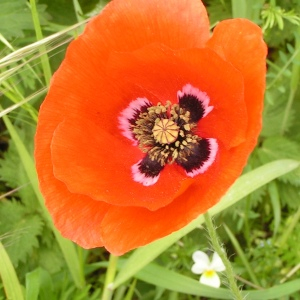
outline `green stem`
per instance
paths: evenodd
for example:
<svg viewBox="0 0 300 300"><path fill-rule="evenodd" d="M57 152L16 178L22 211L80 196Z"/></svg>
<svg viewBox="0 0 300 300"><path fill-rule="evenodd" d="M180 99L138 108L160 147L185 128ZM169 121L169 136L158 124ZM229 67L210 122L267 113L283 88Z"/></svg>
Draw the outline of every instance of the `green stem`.
<svg viewBox="0 0 300 300"><path fill-rule="evenodd" d="M299 64L300 56L299 52L300 50L300 32L296 32L295 37L296 42L295 53L298 53L293 61L292 74L290 82L290 92L287 104L285 109L284 114L282 121L280 133L282 135L285 133L287 125L288 119L289 118L293 103L294 102L296 93L298 89L300 73L300 68Z"/></svg>
<svg viewBox="0 0 300 300"><path fill-rule="evenodd" d="M214 250L217 252L224 264L226 269L227 278L228 278L229 285L234 296L234 299L238 300L242 300L244 298L243 297L238 287L235 279L235 275L232 268L231 264L221 246L219 242L219 241L216 230L215 230L213 222L208 212L204 213L204 217L207 228Z"/></svg>
<svg viewBox="0 0 300 300"><path fill-rule="evenodd" d="M41 61L44 75L47 86L49 86L51 77L52 75L51 69L47 52L45 45L41 45L39 49L39 50L41 57ZM42 40L43 36L41 27L38 15L38 13L35 0L30 0L30 4L32 16L33 21L37 40Z"/></svg>
<svg viewBox="0 0 300 300"><path fill-rule="evenodd" d="M102 298L100 299L105 300L110 300L112 296L113 292L113 282L115 277L117 266L118 257L111 254L109 260L109 264L107 270L103 291Z"/></svg>

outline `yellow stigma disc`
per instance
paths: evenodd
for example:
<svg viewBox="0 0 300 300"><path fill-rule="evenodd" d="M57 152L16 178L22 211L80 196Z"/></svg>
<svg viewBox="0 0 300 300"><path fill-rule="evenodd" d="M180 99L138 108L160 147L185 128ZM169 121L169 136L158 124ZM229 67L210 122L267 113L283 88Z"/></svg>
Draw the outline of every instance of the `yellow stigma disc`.
<svg viewBox="0 0 300 300"><path fill-rule="evenodd" d="M176 124L176 123L171 120L167 119L162 119L158 121L157 121L154 126L152 130L155 140L161 144L170 144L176 141L176 140L178 136L179 128Z"/></svg>

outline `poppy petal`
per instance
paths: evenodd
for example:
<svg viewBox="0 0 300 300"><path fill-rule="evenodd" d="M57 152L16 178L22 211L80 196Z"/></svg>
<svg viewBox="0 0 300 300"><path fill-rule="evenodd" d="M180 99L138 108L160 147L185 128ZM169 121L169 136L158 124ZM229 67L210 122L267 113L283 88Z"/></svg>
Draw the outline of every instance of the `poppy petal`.
<svg viewBox="0 0 300 300"><path fill-rule="evenodd" d="M136 86L143 87L144 93L149 92L157 98L150 101L155 105L159 102L165 103L169 99L173 104L177 102L176 92L182 90L188 83L200 92L207 94L210 99L210 105L207 109L206 116L199 121L197 134L201 137L210 138L215 138L222 141L229 148L235 146L244 141L247 124L247 114L244 99L243 77L241 73L209 49L192 49L177 51L171 50L161 45L152 45L131 53L116 53L112 54L108 63L108 68L107 72L116 84L115 88L121 89L120 93L125 97L128 91L134 90ZM117 78L123 78L122 83ZM139 97L146 97L142 93ZM215 107L211 110L211 105Z"/></svg>
<svg viewBox="0 0 300 300"><path fill-rule="evenodd" d="M267 53L267 48L262 37L262 31L260 27L246 19L234 19L232 20L226 20L219 23L214 30L211 38L208 42L207 45L227 61L230 63L243 74L245 87L245 101L247 106L248 116L248 123L251 127L256 139L257 133L261 128L261 116L256 113L258 112L262 113L263 101L260 100L263 98L265 87L265 81L266 65L265 60Z"/></svg>
<svg viewBox="0 0 300 300"><path fill-rule="evenodd" d="M113 0L102 11L99 16L93 19L87 26L82 38L94 48L94 52L101 60L106 59L108 51L131 51L152 43L161 43L174 49L197 47L203 47L209 36L209 22L206 10L201 1L195 0L183 0L179 1L175 0L164 1L158 0Z"/></svg>
<svg viewBox="0 0 300 300"><path fill-rule="evenodd" d="M56 114L56 107L54 103L49 103L46 110L45 108L40 111L40 115L39 124L35 138L35 158L37 171L39 175L39 182L41 191L45 198L45 203L53 219L55 225L59 230L63 236L72 240L85 248L99 247L103 245L103 241L99 231L100 224L109 207L107 204L92 200L91 198L83 195L73 194L67 189L66 185L55 178L53 174L53 167L51 159L50 147L50 143L54 129L60 119L60 115ZM53 118L47 118L48 113Z"/></svg>
<svg viewBox="0 0 300 300"><path fill-rule="evenodd" d="M99 233L99 228L104 217L110 206L103 202L95 201L86 196L70 193L67 189L64 184L57 181L55 185L52 185L52 190L46 190L47 195L49 195L49 199L45 202L47 207L51 213L54 223L64 237L68 238L75 242L84 248L89 248L100 247L104 245L101 235Z"/></svg>
<svg viewBox="0 0 300 300"><path fill-rule="evenodd" d="M185 190L189 181L181 170L176 170L176 166L170 166L160 174L160 179L156 184L149 186L145 186L133 180L132 167L134 164L145 156L138 147L134 147L129 141L120 135L120 139L108 133L102 128L86 118L84 124L75 119L68 118L57 127L54 133L51 145L51 155L55 177L66 184L71 193L87 195L93 199L115 205L128 206L138 206L145 207L151 210L155 210L168 204L179 194ZM87 155L87 148L91 149Z"/></svg>

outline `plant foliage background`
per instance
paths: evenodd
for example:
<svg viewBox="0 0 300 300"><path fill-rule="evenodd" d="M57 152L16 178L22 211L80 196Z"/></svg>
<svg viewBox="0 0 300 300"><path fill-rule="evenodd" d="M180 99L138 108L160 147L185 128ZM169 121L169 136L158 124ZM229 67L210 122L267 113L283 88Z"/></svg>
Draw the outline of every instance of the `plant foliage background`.
<svg viewBox="0 0 300 300"><path fill-rule="evenodd" d="M53 227L38 190L33 161L33 141L39 106L44 98L51 76L62 60L68 43L81 32L87 19L99 12L108 1L94 0L29 0L0 0L0 241L3 246L0 253L0 299L100 299L103 290L109 254L103 249L85 250L61 238ZM218 233L232 263L239 285L248 295L246 299L300 299L300 221L300 167L264 185L215 216ZM300 2L296 0L205 0L205 4L209 13L212 27L220 20L235 17L249 18L263 28L265 39L269 47L267 83L263 127L259 142L248 163L245 173L275 160L286 159L300 161L300 101L299 86L300 64ZM122 269L117 276L113 299L232 299L225 283L221 289L216 290L200 285L198 276L191 273L192 260L191 255L196 250L212 251L205 228L199 223L196 229L182 236L168 247L162 244L131 253L120 260L118 267Z"/></svg>

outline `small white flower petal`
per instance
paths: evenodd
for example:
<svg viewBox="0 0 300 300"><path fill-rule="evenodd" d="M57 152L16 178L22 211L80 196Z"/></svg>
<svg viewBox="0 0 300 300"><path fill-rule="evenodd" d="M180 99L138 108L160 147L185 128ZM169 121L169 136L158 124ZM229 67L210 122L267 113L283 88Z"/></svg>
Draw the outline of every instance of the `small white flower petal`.
<svg viewBox="0 0 300 300"><path fill-rule="evenodd" d="M192 273L197 274L201 274L207 269L202 267L204 266L200 265L202 264L195 263L191 268Z"/></svg>
<svg viewBox="0 0 300 300"><path fill-rule="evenodd" d="M211 269L216 270L214 271L220 272L224 271L226 269L225 266L222 261L219 255L217 254L219 253L214 252L212 259L212 261L210 265Z"/></svg>
<svg viewBox="0 0 300 300"><path fill-rule="evenodd" d="M194 264L191 269L191 271L195 274L201 274L206 270L209 268L210 262L209 258L206 253L205 253L201 251L195 251L192 256L193 259L195 263Z"/></svg>
<svg viewBox="0 0 300 300"><path fill-rule="evenodd" d="M206 266L209 266L210 262L208 255L205 252L201 251L195 251L192 256L193 259L195 263L200 263Z"/></svg>
<svg viewBox="0 0 300 300"><path fill-rule="evenodd" d="M210 270L203 273L200 278L200 283L213 287L218 288L220 287L221 283L220 279L217 273L213 270Z"/></svg>

